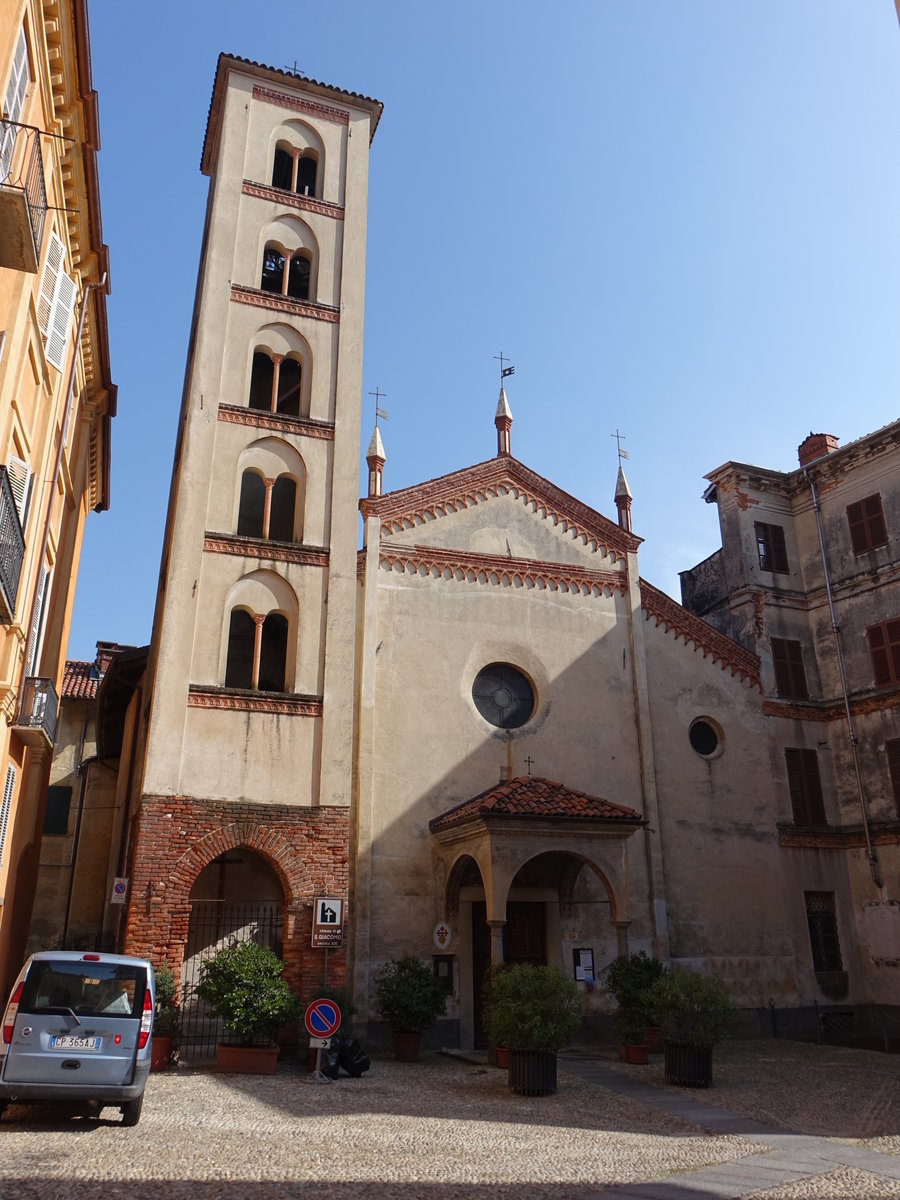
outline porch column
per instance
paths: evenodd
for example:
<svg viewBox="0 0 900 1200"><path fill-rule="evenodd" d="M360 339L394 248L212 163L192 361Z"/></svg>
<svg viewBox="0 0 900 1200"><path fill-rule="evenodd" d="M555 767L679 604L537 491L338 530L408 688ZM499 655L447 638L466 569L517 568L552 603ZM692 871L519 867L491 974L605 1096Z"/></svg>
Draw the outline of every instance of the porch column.
<svg viewBox="0 0 900 1200"><path fill-rule="evenodd" d="M627 921L624 922L615 922L617 938L617 951L619 957L625 957L629 955L628 942L628 929L631 922Z"/></svg>
<svg viewBox="0 0 900 1200"><path fill-rule="evenodd" d="M503 964L503 931L506 924L506 919L501 920L490 920L487 922L490 928L491 946L491 961L492 965Z"/></svg>

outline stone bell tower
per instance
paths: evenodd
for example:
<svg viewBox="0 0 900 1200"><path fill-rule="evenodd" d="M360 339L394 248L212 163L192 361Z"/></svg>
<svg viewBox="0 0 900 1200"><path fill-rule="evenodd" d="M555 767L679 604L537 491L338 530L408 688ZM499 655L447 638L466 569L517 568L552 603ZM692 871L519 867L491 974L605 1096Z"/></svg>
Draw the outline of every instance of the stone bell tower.
<svg viewBox="0 0 900 1200"><path fill-rule="evenodd" d="M383 105L375 100L224 54L218 62L201 162L210 184L147 683L149 714L137 816L126 946L187 970L189 929L202 903L262 902L281 907L283 953L289 978L299 991L322 962L309 956L312 899L317 895L346 896L352 740L358 482L368 155Z"/></svg>

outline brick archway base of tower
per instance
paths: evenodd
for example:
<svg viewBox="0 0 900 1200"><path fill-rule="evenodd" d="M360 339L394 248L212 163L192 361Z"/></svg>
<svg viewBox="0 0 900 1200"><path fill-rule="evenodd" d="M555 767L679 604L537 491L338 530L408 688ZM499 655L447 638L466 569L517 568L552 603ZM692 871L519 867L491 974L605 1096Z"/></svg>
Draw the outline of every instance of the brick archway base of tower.
<svg viewBox="0 0 900 1200"><path fill-rule="evenodd" d="M167 961L179 980L191 913L190 891L201 870L221 855L244 846L266 860L279 879L284 893L284 975L296 996L304 1000L312 1000L324 981L324 950L310 948L314 897L324 895L345 899L345 914L348 891L349 810L335 807L302 808L284 805L238 804L191 798L144 796L132 847L130 893L123 948L124 953L148 958L156 967ZM329 951L328 984L335 987L346 980L346 949Z"/></svg>

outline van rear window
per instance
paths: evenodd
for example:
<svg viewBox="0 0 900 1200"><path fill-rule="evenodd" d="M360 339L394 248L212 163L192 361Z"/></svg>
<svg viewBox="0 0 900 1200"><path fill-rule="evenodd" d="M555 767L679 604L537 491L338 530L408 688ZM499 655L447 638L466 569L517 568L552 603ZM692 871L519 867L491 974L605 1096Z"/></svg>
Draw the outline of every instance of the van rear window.
<svg viewBox="0 0 900 1200"><path fill-rule="evenodd" d="M26 978L19 1010L34 1013L57 1010L70 1010L79 1015L117 1014L140 1019L146 982L146 970L128 965L98 962L38 960L33 962Z"/></svg>

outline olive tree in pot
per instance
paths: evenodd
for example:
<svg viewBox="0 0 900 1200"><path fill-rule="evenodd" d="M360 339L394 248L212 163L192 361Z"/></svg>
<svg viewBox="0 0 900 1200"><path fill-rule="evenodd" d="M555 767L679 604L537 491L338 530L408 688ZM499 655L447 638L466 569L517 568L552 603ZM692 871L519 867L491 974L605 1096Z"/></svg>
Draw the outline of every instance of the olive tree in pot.
<svg viewBox="0 0 900 1200"><path fill-rule="evenodd" d="M636 954L617 957L606 970L606 981L608 990L618 1004L617 1022L627 1061L634 1063L647 1063L647 1050L662 1051L662 1034L655 1025L656 1020L650 996L652 986L666 971L661 962L642 951Z"/></svg>
<svg viewBox="0 0 900 1200"><path fill-rule="evenodd" d="M697 1087L710 1086L712 1079L712 1046L726 1034L735 1008L719 978L677 968L659 978L650 990L650 1001L662 1022L665 1033L665 1078L668 1083Z"/></svg>
<svg viewBox="0 0 900 1200"><path fill-rule="evenodd" d="M298 1015L299 1005L282 975L283 963L270 948L251 942L237 942L218 952L201 967L201 978L196 994L210 1006L210 1015L220 1018L239 1044L220 1043L217 1049L217 1071L274 1074L278 1052L275 1042L278 1032L284 1024Z"/></svg>
<svg viewBox="0 0 900 1200"><path fill-rule="evenodd" d="M164 963L154 971L156 1004L153 1022L151 1050L151 1070L158 1071L163 1069L167 1066L176 1047L180 1026L180 1013L174 1002L176 987L175 976L169 965Z"/></svg>
<svg viewBox="0 0 900 1200"><path fill-rule="evenodd" d="M582 1024L581 997L576 983L556 967L515 964L504 970L492 972L485 1022L492 1044L509 1047L509 1087L518 1094L548 1095L556 1092L557 1055L570 1041Z"/></svg>
<svg viewBox="0 0 900 1200"><path fill-rule="evenodd" d="M398 1060L410 1062L417 1059L423 1030L431 1026L445 1011L447 997L442 985L428 965L414 955L406 954L397 959L389 961L374 976L376 1007L391 1030L395 1055Z"/></svg>

